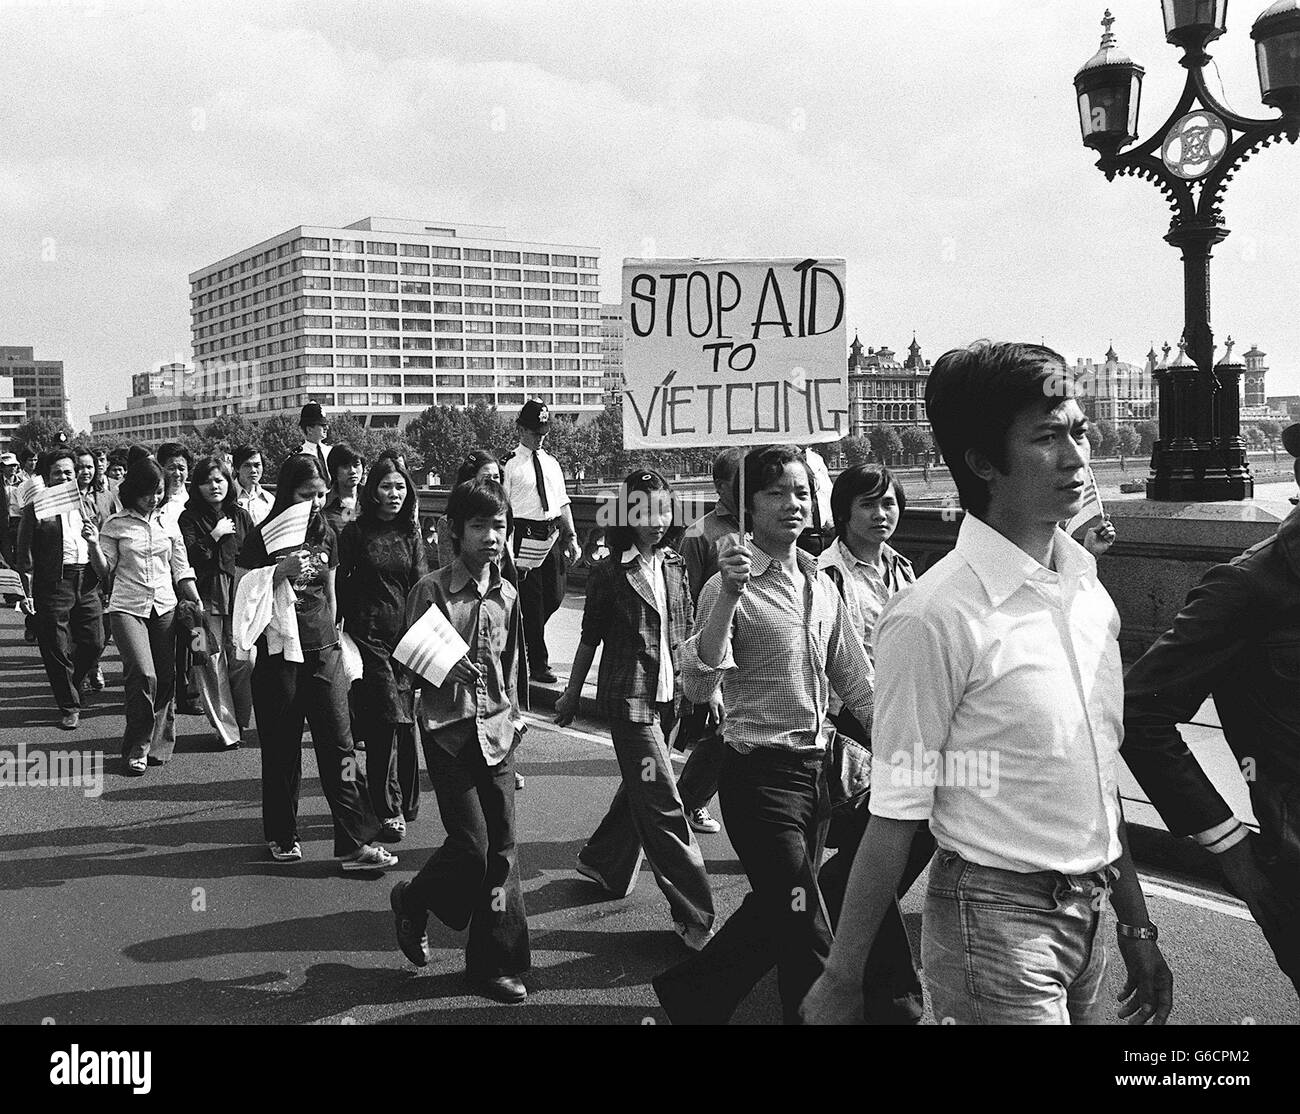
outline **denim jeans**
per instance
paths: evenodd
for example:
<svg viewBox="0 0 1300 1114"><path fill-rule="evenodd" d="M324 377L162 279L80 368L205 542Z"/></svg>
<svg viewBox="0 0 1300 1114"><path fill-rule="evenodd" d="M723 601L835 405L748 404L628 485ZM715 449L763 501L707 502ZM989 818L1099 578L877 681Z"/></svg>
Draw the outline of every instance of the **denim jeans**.
<svg viewBox="0 0 1300 1114"><path fill-rule="evenodd" d="M971 863L955 852L940 848L932 860L922 925L922 963L935 1017L943 1023L978 1024L1103 1024L1111 1021L1103 993L1106 983L1107 956L1104 930L1110 922L1108 872L1073 877L1050 871L1020 873Z"/></svg>
<svg viewBox="0 0 1300 1114"><path fill-rule="evenodd" d="M415 736L416 726L412 723L392 723L370 718L363 718L353 723L362 731L366 744L367 775L371 804L380 821L399 818L415 820L418 814L420 797L419 769Z"/></svg>
<svg viewBox="0 0 1300 1114"><path fill-rule="evenodd" d="M674 922L708 929L714 921L714 907L702 853L688 824L665 740L665 732L671 732L672 704L658 705L659 721L648 725L612 719L609 726L622 777L608 812L578 858L598 873L616 896L626 896L635 888L643 856L649 860L657 882L669 903Z"/></svg>
<svg viewBox="0 0 1300 1114"><path fill-rule="evenodd" d="M301 752L304 718L310 726L321 787L333 817L334 855L349 855L374 838L380 826L370 806L365 777L355 754L348 721L347 682L338 645L304 652L304 663L289 662L283 654L269 654L265 639L259 641L252 679L252 692L261 752L263 825L265 838L287 848L298 838L297 819L301 773Z"/></svg>
<svg viewBox="0 0 1300 1114"><path fill-rule="evenodd" d="M662 1001L666 992L676 1002L673 1023L723 1024L768 970L776 965L784 1022L794 1025L803 999L824 968L831 944L831 934L817 888L813 854L818 839L821 760L816 756L805 757L783 748L760 748L743 755L728 747L720 781L720 802L729 837L750 882L751 892L703 950L654 980Z"/></svg>
<svg viewBox="0 0 1300 1114"><path fill-rule="evenodd" d="M704 704L692 708L683 718L676 745L680 749L685 750L693 744L677 781L684 808L689 813L706 806L717 794L719 780L727 748L718 726L705 724L704 720L708 709Z"/></svg>
<svg viewBox="0 0 1300 1114"><path fill-rule="evenodd" d="M496 766L488 766L478 746L472 740L454 756L439 745L433 731L422 737L426 762L446 834L445 842L428 860L404 892L403 903L408 912L427 909L455 931L469 929L466 950L466 966L470 976L486 978L527 973L531 964L527 918L520 884L514 816L515 790L513 753Z"/></svg>

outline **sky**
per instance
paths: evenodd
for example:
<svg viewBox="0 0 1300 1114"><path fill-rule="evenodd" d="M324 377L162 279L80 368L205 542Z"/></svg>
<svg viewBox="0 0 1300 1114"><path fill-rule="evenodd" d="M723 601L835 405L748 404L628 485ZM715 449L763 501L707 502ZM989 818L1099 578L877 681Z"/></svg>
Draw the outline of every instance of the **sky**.
<svg viewBox="0 0 1300 1114"><path fill-rule="evenodd" d="M370 215L503 225L511 238L598 246L603 300L618 301L623 257L845 257L849 337L903 351L915 332L927 359L977 338L1044 340L1068 357L1099 357L1112 342L1121 358L1140 363L1151 344L1176 343L1182 327L1181 261L1163 238L1170 212L1152 184L1125 177L1108 184L1081 143L1072 75L1098 48L1104 3L1081 0L874 0L793 3L561 0L497 2L0 0L6 75L0 126L0 344L34 345L38 358L64 359L74 427L87 428L89 412L123 406L133 373L191 356L188 273L298 224L343 225ZM1215 253L1212 314L1217 338L1268 352L1270 395L1300 393L1299 147L1280 144L1254 157L1230 184L1224 212L1231 235ZM1175 104L1184 75L1153 0L1110 0L1120 45L1146 67L1141 136L1154 132ZM1230 106L1250 117L1271 114L1260 102L1249 25L1267 1L1230 6L1228 34L1210 47Z"/></svg>

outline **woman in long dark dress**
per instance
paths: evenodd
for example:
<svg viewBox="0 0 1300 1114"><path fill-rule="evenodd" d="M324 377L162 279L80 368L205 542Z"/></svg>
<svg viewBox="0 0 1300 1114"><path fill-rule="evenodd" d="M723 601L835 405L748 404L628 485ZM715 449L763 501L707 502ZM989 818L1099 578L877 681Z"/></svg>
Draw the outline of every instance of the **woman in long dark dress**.
<svg viewBox="0 0 1300 1114"><path fill-rule="evenodd" d="M383 822L380 839L401 840L407 821L417 818L419 789L410 674L391 663L391 653L402 633L407 595L429 568L417 517L418 496L408 471L390 457L375 463L360 493L358 518L345 527L340 537L337 589L344 632L354 640L362 658L364 676L353 686L353 709L359 733L366 739L368 784L374 813Z"/></svg>

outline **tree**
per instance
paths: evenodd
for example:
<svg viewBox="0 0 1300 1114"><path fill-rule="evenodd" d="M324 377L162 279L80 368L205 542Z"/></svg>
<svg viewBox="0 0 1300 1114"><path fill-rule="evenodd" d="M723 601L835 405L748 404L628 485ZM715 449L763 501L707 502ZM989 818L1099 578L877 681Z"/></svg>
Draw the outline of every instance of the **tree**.
<svg viewBox="0 0 1300 1114"><path fill-rule="evenodd" d="M67 420L36 417L28 420L19 425L10 436L10 443L15 446L21 445L25 448L33 448L40 452L51 449L62 443L72 443L73 431ZM59 440L63 434L63 442Z"/></svg>
<svg viewBox="0 0 1300 1114"><path fill-rule="evenodd" d="M503 458L512 452L517 441L517 435L514 423L494 407L480 402L465 408L464 413L473 428L477 447L491 453L499 459Z"/></svg>
<svg viewBox="0 0 1300 1114"><path fill-rule="evenodd" d="M441 476L444 484L451 483L465 458L478 445L474 427L464 410L447 406L429 406L405 427L405 438L422 459L422 470L434 472Z"/></svg>
<svg viewBox="0 0 1300 1114"><path fill-rule="evenodd" d="M1116 424L1108 419L1101 419L1095 423L1095 427L1100 437L1099 444L1093 447L1097 455L1109 457L1116 455L1118 448Z"/></svg>
<svg viewBox="0 0 1300 1114"><path fill-rule="evenodd" d="M1117 447L1122 465L1126 456L1131 456L1141 451L1141 439L1139 433L1130 425L1126 424L1119 427L1116 435Z"/></svg>
<svg viewBox="0 0 1300 1114"><path fill-rule="evenodd" d="M1134 428L1139 438L1139 448L1144 455L1152 452L1154 443L1159 436L1158 424L1152 420L1138 423Z"/></svg>
<svg viewBox="0 0 1300 1114"><path fill-rule="evenodd" d="M602 412L593 422L595 441L595 449L592 466L586 470L595 477L608 478L622 474L624 459L622 420L622 398L607 404Z"/></svg>
<svg viewBox="0 0 1300 1114"><path fill-rule="evenodd" d="M1243 429L1243 435L1249 447L1253 449L1259 449L1264 447L1266 439L1264 434L1258 425L1250 424Z"/></svg>
<svg viewBox="0 0 1300 1114"><path fill-rule="evenodd" d="M1281 435L1282 429L1280 424L1271 420L1266 420L1258 423L1258 427L1269 445L1274 444Z"/></svg>
<svg viewBox="0 0 1300 1114"><path fill-rule="evenodd" d="M211 452L218 443L225 442L234 450L246 444L261 449L261 433L258 425L239 414L219 415L200 432L200 448L205 455Z"/></svg>
<svg viewBox="0 0 1300 1114"><path fill-rule="evenodd" d="M865 464L870 458L872 447L867 438L863 436L851 435L842 439L840 443L845 461L846 467L850 467Z"/></svg>
<svg viewBox="0 0 1300 1114"><path fill-rule="evenodd" d="M1100 449L1103 439L1103 434L1096 423L1089 423L1086 431L1086 435L1090 444L1091 454L1094 456L1100 456Z"/></svg>
<svg viewBox="0 0 1300 1114"><path fill-rule="evenodd" d="M905 453L912 457L914 462L918 462L923 458L927 458L933 447L933 441L929 432L920 426L910 426L904 428L901 433L901 442Z"/></svg>
<svg viewBox="0 0 1300 1114"><path fill-rule="evenodd" d="M260 443L268 482L273 483L283 462L290 456L296 453L304 441L304 435L295 418L287 414L280 414L266 420L259 425Z"/></svg>
<svg viewBox="0 0 1300 1114"><path fill-rule="evenodd" d="M870 443L872 454L878 462L888 466L891 459L903 451L903 443L898 433L893 427L885 426L874 426L867 432L867 439Z"/></svg>

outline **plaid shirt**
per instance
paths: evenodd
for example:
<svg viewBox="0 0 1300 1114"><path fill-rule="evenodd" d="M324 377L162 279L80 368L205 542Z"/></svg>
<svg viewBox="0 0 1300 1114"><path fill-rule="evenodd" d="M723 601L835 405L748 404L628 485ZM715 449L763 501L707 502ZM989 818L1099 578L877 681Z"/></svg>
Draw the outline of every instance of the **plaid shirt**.
<svg viewBox="0 0 1300 1114"><path fill-rule="evenodd" d="M740 598L723 660L714 668L700 660L697 634L686 643L681 656L686 697L699 704L706 701L721 681L725 709L724 736L730 747L744 754L758 747L779 747L811 755L824 750L827 743L826 717L831 687L864 726L872 724L873 690L868 658L835 585L818 571L816 560L800 550L795 553L805 582L801 598L784 566L751 544L751 576ZM700 596L698 627L703 628L721 592L721 574L711 577Z"/></svg>
<svg viewBox="0 0 1300 1114"><path fill-rule="evenodd" d="M595 565L588 579L581 640L592 647L603 645L597 684L596 710L600 716L638 723L655 722L654 700L660 665L661 618L656 607L654 590L639 559L624 563L617 554ZM693 611L683 559L676 551L665 547L661 550L667 601L669 646L673 649L674 707L679 707L682 687L680 647L694 634Z"/></svg>

